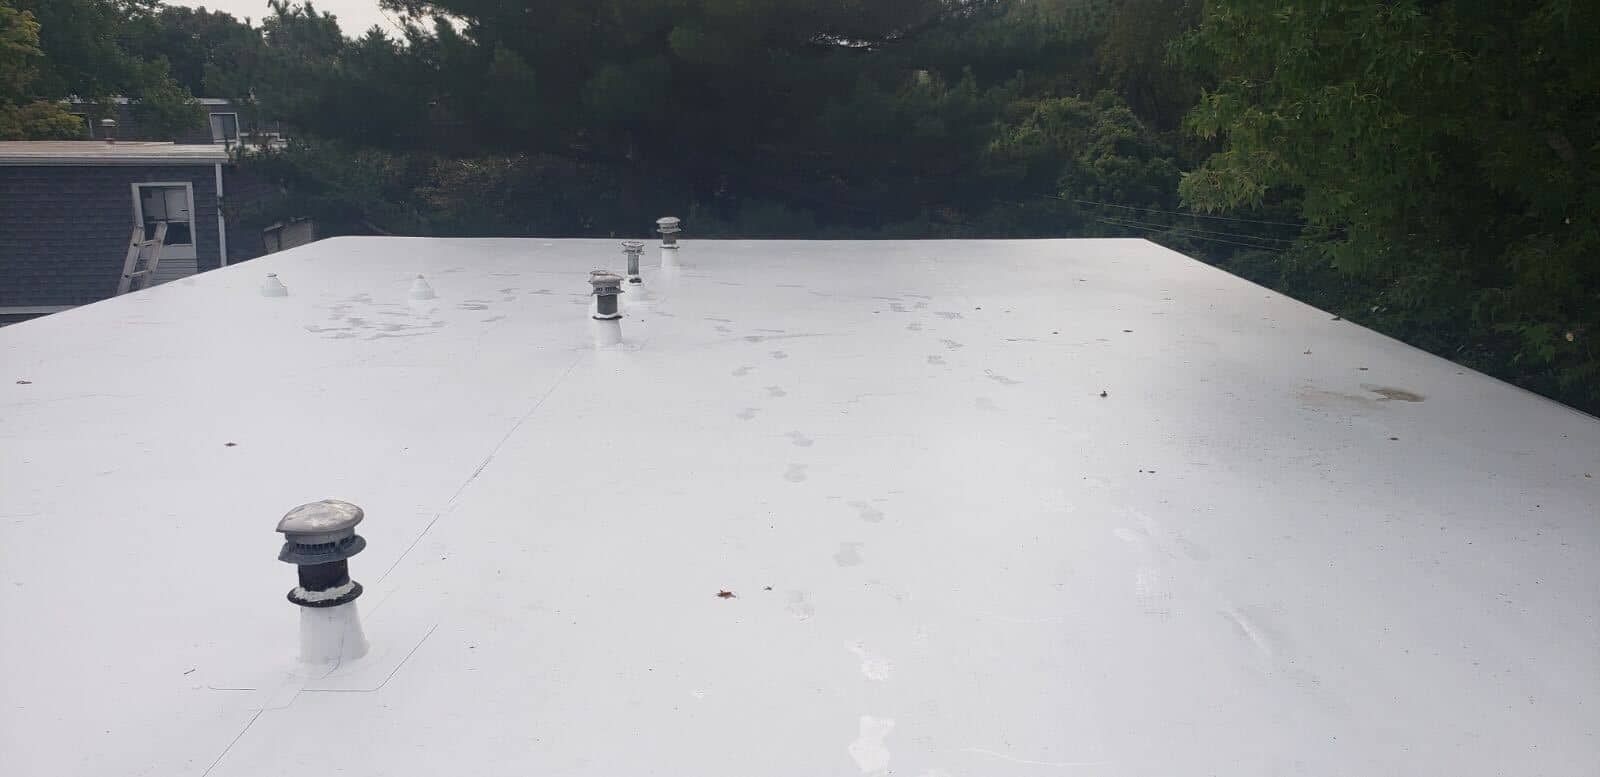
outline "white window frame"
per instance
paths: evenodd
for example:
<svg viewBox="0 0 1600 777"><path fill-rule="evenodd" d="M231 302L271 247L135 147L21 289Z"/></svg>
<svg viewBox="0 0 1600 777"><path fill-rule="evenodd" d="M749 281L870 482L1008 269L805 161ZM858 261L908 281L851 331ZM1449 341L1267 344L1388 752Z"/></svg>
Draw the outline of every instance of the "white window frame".
<svg viewBox="0 0 1600 777"><path fill-rule="evenodd" d="M212 130L210 118L218 116L232 116L234 119L235 137L231 140L227 138L218 139L213 131L212 135L212 142L216 144L224 144L240 142L243 133L240 125L238 112L232 112L218 111L208 113L208 133Z"/></svg>
<svg viewBox="0 0 1600 777"><path fill-rule="evenodd" d="M141 181L131 184L131 189L134 208L134 216L133 225L142 228L144 223L142 208L141 187L183 187L188 201L190 236L191 241L188 247L168 244L163 247L161 255L163 259L183 259L192 260L197 259L198 230L196 208L192 181Z"/></svg>

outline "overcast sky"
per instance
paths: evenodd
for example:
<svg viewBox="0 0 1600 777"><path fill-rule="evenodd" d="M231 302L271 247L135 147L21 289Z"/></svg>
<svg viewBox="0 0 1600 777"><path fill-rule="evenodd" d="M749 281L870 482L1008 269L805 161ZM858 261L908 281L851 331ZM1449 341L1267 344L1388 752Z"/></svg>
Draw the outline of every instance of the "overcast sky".
<svg viewBox="0 0 1600 777"><path fill-rule="evenodd" d="M375 24L393 34L399 28L387 20L378 7L378 0L313 0L314 7L319 11L326 11L336 16L342 32L348 37L358 37ZM165 0L165 5L199 7L215 11L223 11L240 18L249 17L255 25L259 26L260 20L269 14L267 0Z"/></svg>

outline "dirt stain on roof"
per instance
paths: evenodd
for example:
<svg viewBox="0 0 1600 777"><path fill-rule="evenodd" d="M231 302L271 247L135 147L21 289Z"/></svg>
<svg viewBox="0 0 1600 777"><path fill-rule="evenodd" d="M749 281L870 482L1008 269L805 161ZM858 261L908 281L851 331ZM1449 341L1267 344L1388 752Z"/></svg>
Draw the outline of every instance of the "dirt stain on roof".
<svg viewBox="0 0 1600 777"><path fill-rule="evenodd" d="M1362 388L1372 393L1379 395L1379 401L1390 401L1423 402L1427 397L1411 391L1400 388L1363 384Z"/></svg>

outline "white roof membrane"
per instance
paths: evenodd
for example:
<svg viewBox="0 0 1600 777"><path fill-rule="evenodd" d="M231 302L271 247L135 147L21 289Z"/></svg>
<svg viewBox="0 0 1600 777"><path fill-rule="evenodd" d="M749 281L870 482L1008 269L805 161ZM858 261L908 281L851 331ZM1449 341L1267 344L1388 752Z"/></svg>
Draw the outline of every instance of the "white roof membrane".
<svg viewBox="0 0 1600 777"><path fill-rule="evenodd" d="M913 775L1581 775L1599 763L1600 426L1595 420L1140 240L874 242L684 241L679 273L663 275L653 246L645 253L645 292L624 295L623 346L596 351L590 338L588 270L623 266L618 241L336 238L0 330L0 772L19 775ZM368 548L349 562L371 652L346 666L300 668L294 567L276 561L284 512L323 497L361 505ZM259 294L265 272L279 275L289 296ZM409 298L419 272L437 296Z"/></svg>

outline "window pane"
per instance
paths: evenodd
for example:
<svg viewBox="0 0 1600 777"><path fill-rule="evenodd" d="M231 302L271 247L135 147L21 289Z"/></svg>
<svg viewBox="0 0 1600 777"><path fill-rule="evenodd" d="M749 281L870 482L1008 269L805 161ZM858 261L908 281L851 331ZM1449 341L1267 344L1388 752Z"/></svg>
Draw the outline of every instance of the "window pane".
<svg viewBox="0 0 1600 777"><path fill-rule="evenodd" d="M165 245L188 245L192 243L192 239L190 227L187 222L174 222L168 222L168 228L165 241Z"/></svg>
<svg viewBox="0 0 1600 777"><path fill-rule="evenodd" d="M192 228L187 189L182 187L140 186L141 216L145 239L153 239L158 223L168 224L164 244L170 246L188 246L193 244Z"/></svg>
<svg viewBox="0 0 1600 777"><path fill-rule="evenodd" d="M238 124L236 114L215 113L210 115L211 134L215 142L238 140Z"/></svg>
<svg viewBox="0 0 1600 777"><path fill-rule="evenodd" d="M163 220L167 218L166 199L161 188L150 187L141 189L142 210L145 221L149 222Z"/></svg>

